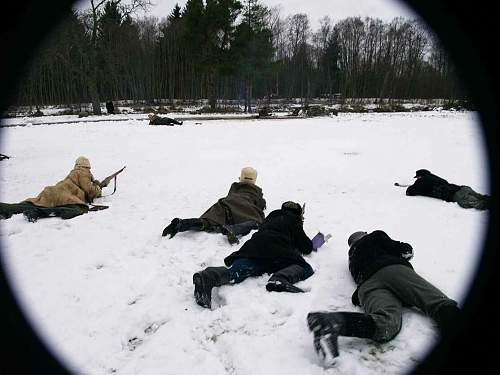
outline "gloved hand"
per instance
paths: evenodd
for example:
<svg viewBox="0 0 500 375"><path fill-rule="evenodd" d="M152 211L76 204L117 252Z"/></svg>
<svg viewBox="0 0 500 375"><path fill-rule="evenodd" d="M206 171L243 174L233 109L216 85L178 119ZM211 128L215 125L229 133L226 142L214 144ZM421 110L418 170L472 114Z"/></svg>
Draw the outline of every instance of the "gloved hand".
<svg viewBox="0 0 500 375"><path fill-rule="evenodd" d="M409 252L408 252L401 254L402 257L408 261L412 259L413 257L413 252L411 251Z"/></svg>
<svg viewBox="0 0 500 375"><path fill-rule="evenodd" d="M312 239L313 250L316 251L326 242L325 240L325 236L320 232L318 232Z"/></svg>
<svg viewBox="0 0 500 375"><path fill-rule="evenodd" d="M95 179L94 178L93 183L100 186L101 184L99 180Z"/></svg>
<svg viewBox="0 0 500 375"><path fill-rule="evenodd" d="M413 250L412 246L406 243L402 243L403 247L404 245L404 249L401 253L401 257L407 260L408 261L412 259L414 254L413 255Z"/></svg>

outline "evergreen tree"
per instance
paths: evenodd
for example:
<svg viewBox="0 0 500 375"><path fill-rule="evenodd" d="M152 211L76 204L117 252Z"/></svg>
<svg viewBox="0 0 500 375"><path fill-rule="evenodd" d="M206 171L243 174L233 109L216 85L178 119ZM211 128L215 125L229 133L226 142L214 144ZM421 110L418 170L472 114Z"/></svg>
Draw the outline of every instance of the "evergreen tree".
<svg viewBox="0 0 500 375"><path fill-rule="evenodd" d="M264 89L269 95L270 79L268 76L271 71L271 62L274 52L272 40L272 33L266 22L266 18L268 14L268 9L254 0L247 0L244 9L243 19L240 25L236 29L234 47L234 54L238 62L239 69L238 73L242 78L244 83L245 111L251 111L251 102L253 95L253 89L257 79L266 88Z"/></svg>

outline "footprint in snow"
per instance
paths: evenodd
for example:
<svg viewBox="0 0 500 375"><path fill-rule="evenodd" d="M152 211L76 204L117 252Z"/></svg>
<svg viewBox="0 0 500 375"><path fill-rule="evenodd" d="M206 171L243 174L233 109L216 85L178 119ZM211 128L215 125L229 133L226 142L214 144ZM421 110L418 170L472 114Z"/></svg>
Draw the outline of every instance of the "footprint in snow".
<svg viewBox="0 0 500 375"><path fill-rule="evenodd" d="M153 322L147 325L145 329L143 330L144 334L148 336L153 334L158 331L158 329L168 321L168 319L166 320L159 321L157 322ZM129 351L133 351L139 346L143 343L145 338L142 338L137 336L133 336L127 340L127 347Z"/></svg>
<svg viewBox="0 0 500 375"><path fill-rule="evenodd" d="M143 343L143 340L137 337L133 337L128 340L127 345L129 351L134 351L137 347L138 346Z"/></svg>

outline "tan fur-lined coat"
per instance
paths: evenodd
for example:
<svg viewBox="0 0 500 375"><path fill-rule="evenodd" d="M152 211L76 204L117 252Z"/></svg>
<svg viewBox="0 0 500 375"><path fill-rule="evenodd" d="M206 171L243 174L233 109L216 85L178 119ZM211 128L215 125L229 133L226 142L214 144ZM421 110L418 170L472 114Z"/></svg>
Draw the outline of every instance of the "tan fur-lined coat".
<svg viewBox="0 0 500 375"><path fill-rule="evenodd" d="M77 204L86 205L92 202L93 199L101 196L101 188L95 183L89 168L77 166L71 171L65 179L52 186L45 187L41 193L35 198L31 198L24 200L42 207L52 207L70 204Z"/></svg>

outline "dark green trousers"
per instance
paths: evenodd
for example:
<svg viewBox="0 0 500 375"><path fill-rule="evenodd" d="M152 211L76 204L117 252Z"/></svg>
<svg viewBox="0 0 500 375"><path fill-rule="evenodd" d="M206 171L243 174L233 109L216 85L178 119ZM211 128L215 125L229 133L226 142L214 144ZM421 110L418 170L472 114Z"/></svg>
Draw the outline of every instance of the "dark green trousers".
<svg viewBox="0 0 500 375"><path fill-rule="evenodd" d="M455 301L450 299L442 292L420 276L412 268L402 265L390 265L379 270L361 285L358 292L360 302L365 311L373 317L376 325L376 331L373 339L382 343L395 337L400 331L402 324L402 315L403 307L416 307L432 319L436 321L441 331L454 320L458 318L460 312Z"/></svg>
<svg viewBox="0 0 500 375"><path fill-rule="evenodd" d="M24 213L30 211L36 211L38 218L58 217L65 219L69 219L87 213L88 209L85 205L73 204L63 205L50 208L37 206L30 202L10 203L0 203L0 219L9 219L12 215Z"/></svg>
<svg viewBox="0 0 500 375"><path fill-rule="evenodd" d="M462 208L474 208L480 210L484 210L489 209L490 203L490 198L488 195L484 195L476 192L468 186L463 186L453 195L453 200L457 202Z"/></svg>

